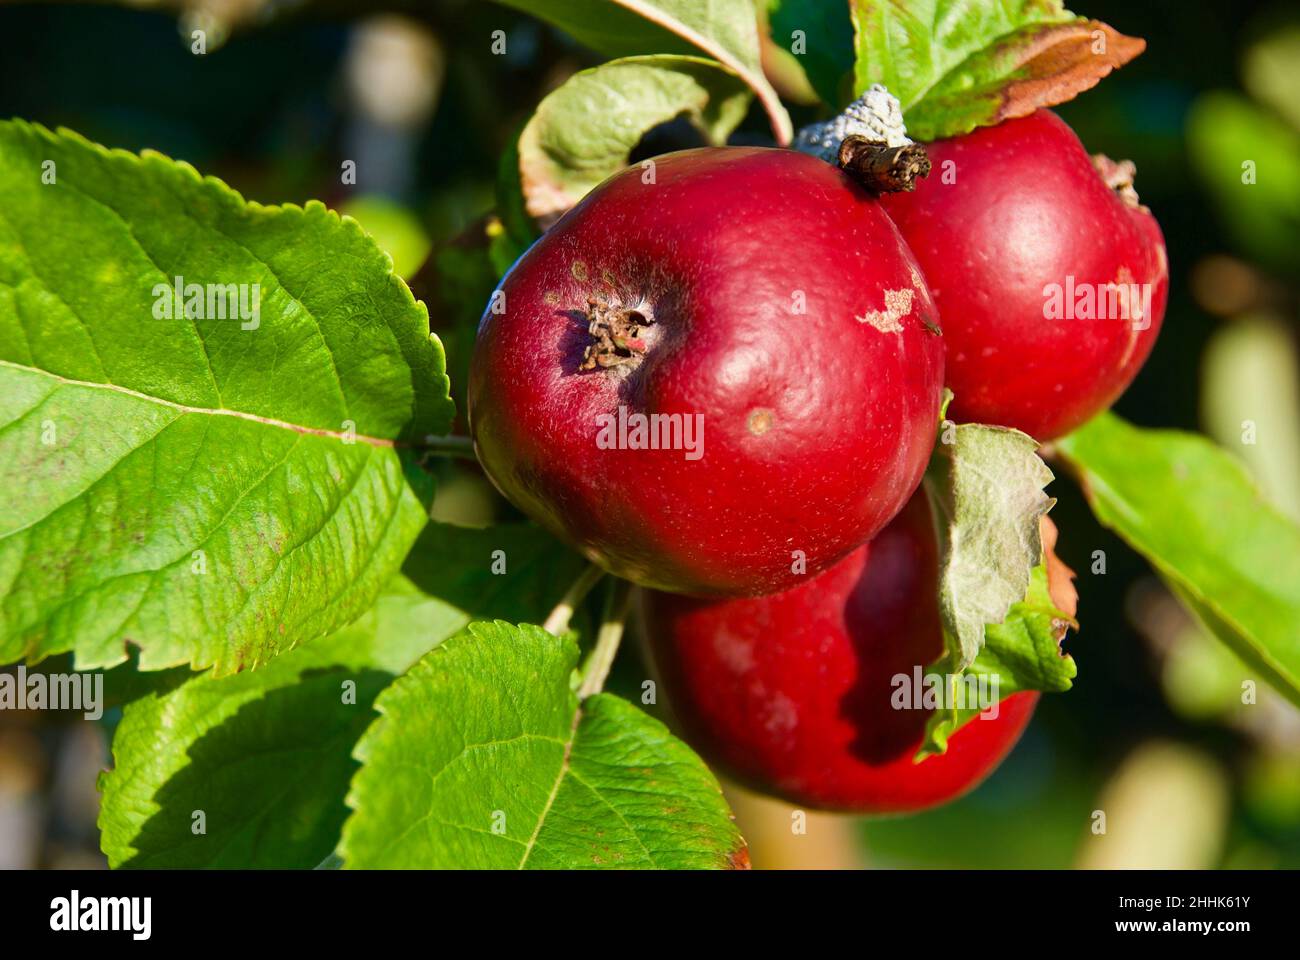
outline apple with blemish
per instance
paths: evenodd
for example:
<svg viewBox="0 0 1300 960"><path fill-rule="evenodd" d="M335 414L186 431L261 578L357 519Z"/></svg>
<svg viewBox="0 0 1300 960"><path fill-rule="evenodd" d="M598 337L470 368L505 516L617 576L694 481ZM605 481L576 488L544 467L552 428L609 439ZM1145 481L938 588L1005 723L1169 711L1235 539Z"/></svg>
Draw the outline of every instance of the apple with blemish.
<svg viewBox="0 0 1300 960"><path fill-rule="evenodd" d="M790 150L735 147L682 151L611 177L556 223L509 271L480 324L469 378L469 420L476 451L487 474L510 501L606 569L643 585L695 595L758 595L788 588L838 561L886 526L916 489L933 445L942 391L943 348L934 305L914 259L876 197L830 164Z"/></svg>

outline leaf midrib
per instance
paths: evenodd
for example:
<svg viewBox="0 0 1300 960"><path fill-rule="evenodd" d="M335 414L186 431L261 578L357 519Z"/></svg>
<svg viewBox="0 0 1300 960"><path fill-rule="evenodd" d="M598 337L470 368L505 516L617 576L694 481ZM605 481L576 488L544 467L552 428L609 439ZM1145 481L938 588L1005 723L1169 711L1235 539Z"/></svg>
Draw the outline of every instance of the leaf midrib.
<svg viewBox="0 0 1300 960"><path fill-rule="evenodd" d="M524 870L529 857L535 846L546 819L554 803L564 779L569 770L571 755L583 714L582 707L580 703L575 710L568 739L565 743L560 765L556 778L546 802L539 815L532 834L527 842L523 855L517 869Z"/></svg>
<svg viewBox="0 0 1300 960"><path fill-rule="evenodd" d="M306 435L320 436L341 440L348 438L377 447L397 448L410 445L395 440L342 431L308 426L245 411L222 408L203 407L183 404L116 384L88 381L65 377L40 368L0 359L0 366L48 377L63 386L78 387L108 391L159 405L182 413L206 416L225 416Z"/></svg>
<svg viewBox="0 0 1300 960"><path fill-rule="evenodd" d="M524 852L517 869L524 870L533 850L565 778L569 776L585 787L624 825L640 846L652 866L658 867L652 852L642 839L639 833L616 806L603 796L601 790L577 774L572 767L571 756L584 715L583 706L580 702L575 711L569 738L566 743L558 773L547 801L540 813L532 835L527 842Z"/></svg>

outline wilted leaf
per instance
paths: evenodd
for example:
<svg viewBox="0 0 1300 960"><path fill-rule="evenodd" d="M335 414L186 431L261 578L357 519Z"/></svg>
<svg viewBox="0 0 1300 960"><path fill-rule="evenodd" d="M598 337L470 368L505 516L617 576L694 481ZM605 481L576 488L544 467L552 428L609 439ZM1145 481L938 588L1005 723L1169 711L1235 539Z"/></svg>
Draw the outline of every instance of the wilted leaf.
<svg viewBox="0 0 1300 960"><path fill-rule="evenodd" d="M1040 521L1054 502L1042 490L1054 477L1037 455L1035 440L1016 430L975 424L946 425L925 478L938 521L942 549L940 607L944 624L948 672L957 673L972 664L984 643L986 625L1002 623L1012 606L1026 598L1032 572L1042 561Z"/></svg>

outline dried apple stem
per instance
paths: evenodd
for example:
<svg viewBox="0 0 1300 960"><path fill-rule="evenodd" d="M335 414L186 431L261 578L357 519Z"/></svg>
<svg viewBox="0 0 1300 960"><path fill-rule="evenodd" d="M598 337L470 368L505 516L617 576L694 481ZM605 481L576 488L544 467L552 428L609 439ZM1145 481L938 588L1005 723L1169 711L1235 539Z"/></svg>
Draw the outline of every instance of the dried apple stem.
<svg viewBox="0 0 1300 960"><path fill-rule="evenodd" d="M863 186L875 193L914 191L916 178L928 176L932 165L923 146L913 143L895 147L881 141L875 141L856 135L850 135L843 140L839 152L838 161L841 168Z"/></svg>

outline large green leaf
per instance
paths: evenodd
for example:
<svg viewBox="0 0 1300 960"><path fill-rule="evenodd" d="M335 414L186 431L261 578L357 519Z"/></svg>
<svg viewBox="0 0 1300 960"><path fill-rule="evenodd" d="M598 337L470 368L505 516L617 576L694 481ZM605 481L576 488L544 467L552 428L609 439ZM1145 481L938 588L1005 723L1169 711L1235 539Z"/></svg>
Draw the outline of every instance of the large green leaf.
<svg viewBox="0 0 1300 960"><path fill-rule="evenodd" d="M715 779L699 759L660 723L613 695L597 694L579 704L572 685L579 649L570 637L554 637L536 626L477 622L433 651L381 695L376 704L381 716L356 748L362 764L347 800L354 811L345 827L340 852L347 867L423 868L724 868L747 864L747 854Z"/></svg>
<svg viewBox="0 0 1300 960"><path fill-rule="evenodd" d="M751 0L711 0L706 4L695 0L499 0L507 5L556 25L582 43L613 58L645 54L706 54L733 71L754 91L768 114L778 142L787 144L792 138L792 124L776 93L764 75L761 64L757 16Z"/></svg>
<svg viewBox="0 0 1300 960"><path fill-rule="evenodd" d="M187 663L224 672L261 664L298 643L333 631L362 613L402 560L425 519L426 507L411 485L427 488L400 455L400 447L446 431L452 414L441 346L427 333L427 319L384 255L356 225L313 202L304 208L247 203L225 185L160 155L109 151L72 134L11 121L0 125L0 486L0 662L74 651L80 669L119 664L133 643L143 670ZM240 319L196 318L156 319L177 276L186 284L241 284L247 310Z"/></svg>
<svg viewBox="0 0 1300 960"><path fill-rule="evenodd" d="M114 769L101 776L101 843L112 867L312 867L335 848L347 811L343 801L356 766L351 750L374 718L371 706L379 692L427 651L477 617L503 611L515 617L542 620L584 562L537 528L507 526L479 531L431 523L407 562L409 577L396 577L363 618L330 636L299 647L260 670L225 677L193 676L178 685L171 674L168 685L128 703L113 739ZM205 812L206 833L192 831L194 811ZM344 697L346 682L356 685L347 702Z"/></svg>
<svg viewBox="0 0 1300 960"><path fill-rule="evenodd" d="M1144 50L1144 42L1118 33L1103 23L1075 16L1057 0L849 0L855 28L855 90L859 95L874 83L884 84L901 102L910 136L928 140L951 136L1069 100Z"/></svg>
<svg viewBox="0 0 1300 960"><path fill-rule="evenodd" d="M463 612L424 595L399 578L361 619L332 635L303 646L261 669L221 678L199 675L173 690L144 696L126 707L113 741L114 768L101 776L101 844L111 866L158 868L310 868L333 850L347 812L342 800L356 765L350 752L373 718L371 704L382 689L429 648L465 624ZM203 832L195 832L195 813L201 811Z"/></svg>
<svg viewBox="0 0 1300 960"><path fill-rule="evenodd" d="M1300 705L1300 528L1262 498L1241 464L1203 437L1176 431L1142 429L1106 413L1056 444L1057 448L1079 478L1096 517L1140 552L1209 629L1291 700Z"/></svg>
<svg viewBox="0 0 1300 960"><path fill-rule="evenodd" d="M687 116L711 144L720 145L744 117L750 94L737 75L713 61L695 57L647 56L618 60L575 74L542 101L518 140L520 180L529 215L548 224L573 206L592 188L627 165L630 152L648 129L681 115Z"/></svg>

